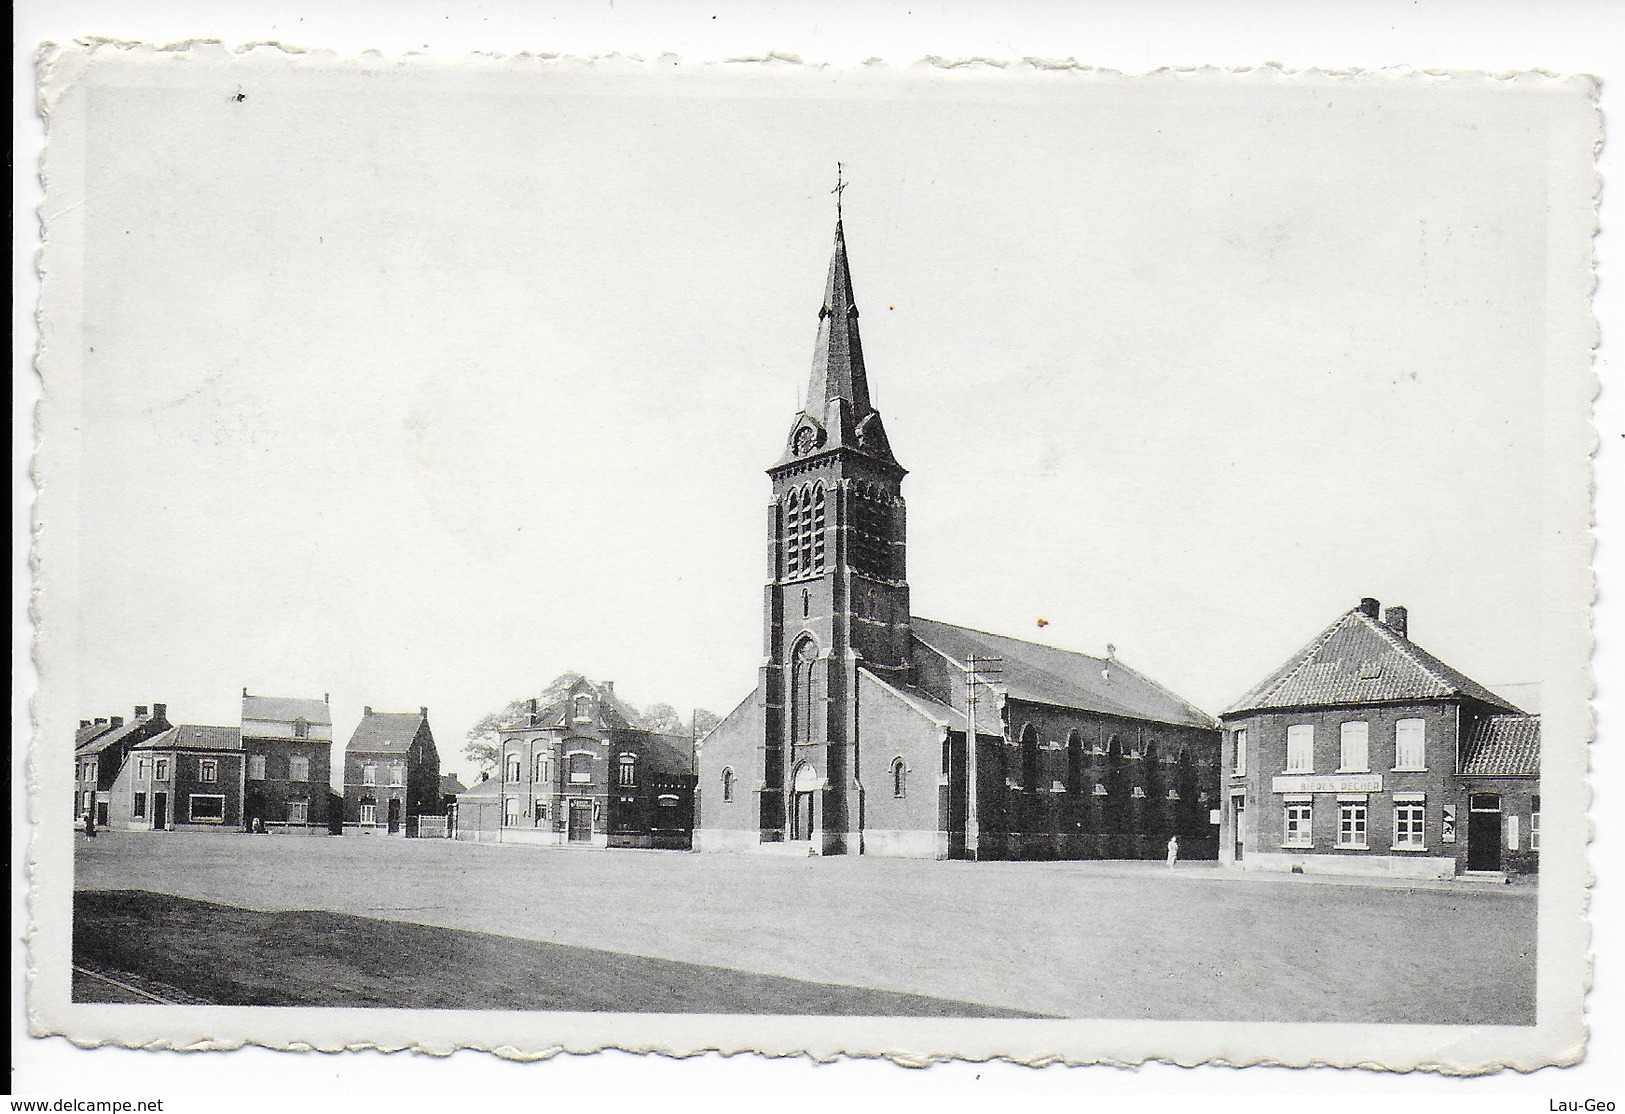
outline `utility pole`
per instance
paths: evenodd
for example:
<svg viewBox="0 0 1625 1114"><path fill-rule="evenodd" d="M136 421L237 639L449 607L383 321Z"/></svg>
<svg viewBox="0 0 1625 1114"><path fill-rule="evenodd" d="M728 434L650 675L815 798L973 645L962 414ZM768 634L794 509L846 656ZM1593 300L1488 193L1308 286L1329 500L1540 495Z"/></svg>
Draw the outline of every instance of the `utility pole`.
<svg viewBox="0 0 1625 1114"><path fill-rule="evenodd" d="M965 847L967 860L976 861L979 856L978 763L978 731L977 727L978 685L987 685L990 691L994 679L1002 676L1003 659L999 657L970 655L966 663L966 708L967 718L966 741L966 789L967 793Z"/></svg>

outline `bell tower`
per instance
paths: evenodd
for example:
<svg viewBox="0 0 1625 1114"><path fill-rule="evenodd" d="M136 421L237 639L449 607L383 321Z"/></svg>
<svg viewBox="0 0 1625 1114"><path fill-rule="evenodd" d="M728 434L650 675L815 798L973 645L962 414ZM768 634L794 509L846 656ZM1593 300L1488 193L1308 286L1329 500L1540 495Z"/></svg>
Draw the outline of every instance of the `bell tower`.
<svg viewBox="0 0 1625 1114"><path fill-rule="evenodd" d="M792 421L781 458L768 472L773 486L768 525L770 576L764 595L764 658L758 691L763 702L761 825L763 842L808 841L815 853L860 853L864 788L858 779L860 743L854 698L859 664L877 674L906 680L910 664L909 598L905 564L905 509L900 486L906 471L894 458L879 415L870 399L844 233L838 209L834 247L818 321L813 364L804 408Z"/></svg>

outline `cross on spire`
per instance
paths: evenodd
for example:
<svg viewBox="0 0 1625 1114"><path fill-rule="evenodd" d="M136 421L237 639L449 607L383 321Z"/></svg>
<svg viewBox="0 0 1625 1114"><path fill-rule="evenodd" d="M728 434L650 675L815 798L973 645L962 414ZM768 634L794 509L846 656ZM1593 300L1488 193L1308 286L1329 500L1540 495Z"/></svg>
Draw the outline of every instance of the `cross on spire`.
<svg viewBox="0 0 1625 1114"><path fill-rule="evenodd" d="M830 192L836 195L837 207L837 221L840 222L842 215L842 193L847 186L843 174L843 163L837 162L837 184Z"/></svg>

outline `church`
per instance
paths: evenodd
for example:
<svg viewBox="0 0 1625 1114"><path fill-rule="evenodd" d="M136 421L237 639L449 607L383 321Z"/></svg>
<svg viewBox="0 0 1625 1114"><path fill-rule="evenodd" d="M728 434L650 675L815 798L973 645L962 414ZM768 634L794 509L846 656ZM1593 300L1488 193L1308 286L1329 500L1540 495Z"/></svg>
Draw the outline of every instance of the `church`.
<svg viewBox="0 0 1625 1114"><path fill-rule="evenodd" d="M880 855L925 858L1053 859L1162 857L1176 835L1181 857L1216 859L1219 733L1217 720L1109 654L1101 658L914 616L907 579L904 476L870 396L844 232L838 213L805 407L792 421L781 458L768 471L773 491L768 523L770 571L764 594L764 653L755 690L699 744L696 851Z"/></svg>

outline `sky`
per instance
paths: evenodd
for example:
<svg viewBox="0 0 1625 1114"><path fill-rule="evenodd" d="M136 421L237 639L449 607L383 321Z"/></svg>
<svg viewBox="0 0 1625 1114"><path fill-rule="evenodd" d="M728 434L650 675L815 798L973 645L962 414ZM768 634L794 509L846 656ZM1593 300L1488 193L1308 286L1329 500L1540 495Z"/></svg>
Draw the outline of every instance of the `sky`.
<svg viewBox="0 0 1625 1114"><path fill-rule="evenodd" d="M446 769L472 774L458 752L472 722L570 669L611 681L629 701L728 711L750 692L759 665L768 478L805 389L833 231L835 163L845 165L844 217L873 398L904 467L914 613L1122 659L1212 713L1224 708L1364 595L1408 606L1413 640L1532 711L1540 700L1549 105L1514 83L1468 83L1443 93L1423 81L967 72L696 69L622 64L370 65L349 70L255 53L222 67L153 59L93 79L85 154L83 315L77 482L77 537L77 598L43 607L75 630L81 717L164 701L174 722L236 723L239 692L331 696L341 744L366 705L393 711L427 706Z"/></svg>

